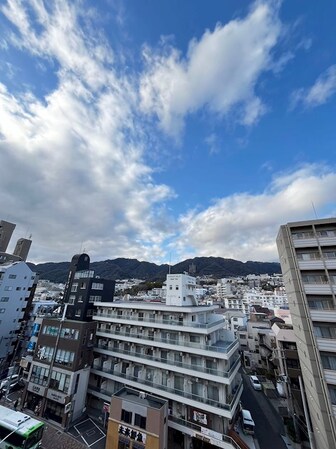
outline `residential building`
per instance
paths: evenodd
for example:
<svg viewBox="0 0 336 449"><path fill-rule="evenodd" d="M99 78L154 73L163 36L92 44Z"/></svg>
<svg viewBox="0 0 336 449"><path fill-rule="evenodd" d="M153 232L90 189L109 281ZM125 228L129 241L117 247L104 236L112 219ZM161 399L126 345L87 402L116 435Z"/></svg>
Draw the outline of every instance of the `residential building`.
<svg viewBox="0 0 336 449"><path fill-rule="evenodd" d="M128 388L123 388L116 393L112 397L108 423L106 447L110 449L118 449L123 448L137 449L145 447L149 449L167 449L168 437L168 401L163 399L143 392Z"/></svg>
<svg viewBox="0 0 336 449"><path fill-rule="evenodd" d="M25 262L9 262L0 265L0 360L5 364L6 360L10 359L17 341L18 334L22 326L27 308L32 299L32 289L36 279L36 275Z"/></svg>
<svg viewBox="0 0 336 449"><path fill-rule="evenodd" d="M88 405L92 413L101 413L105 403L109 402L112 396L124 386L167 400L169 405L168 423L170 447L182 447L189 449L192 442L194 449L216 446L229 449L233 449L233 440L227 435L231 421L238 411L242 387L240 369L239 343L233 337L231 331L225 330L223 317L215 313L219 306L196 306L195 290L196 286L195 278L184 274L167 275L167 294L165 303L153 302L117 301L108 303L96 302L93 319L97 324L97 344L94 350L94 363L91 373L88 391L89 395Z"/></svg>
<svg viewBox="0 0 336 449"><path fill-rule="evenodd" d="M286 289L298 351L299 357L312 425L313 436L319 449L334 449L336 445L336 311L336 218L321 219L289 223L280 227L277 239L277 243L284 283Z"/></svg>

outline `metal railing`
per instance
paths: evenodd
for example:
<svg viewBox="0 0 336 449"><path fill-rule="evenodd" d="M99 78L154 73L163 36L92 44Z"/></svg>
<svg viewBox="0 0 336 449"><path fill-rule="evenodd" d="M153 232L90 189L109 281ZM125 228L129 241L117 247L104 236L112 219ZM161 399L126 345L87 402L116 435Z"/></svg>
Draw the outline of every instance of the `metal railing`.
<svg viewBox="0 0 336 449"><path fill-rule="evenodd" d="M229 378L233 372L240 362L239 356L228 371L222 371L217 369L209 368L199 365L187 364L179 361L173 360L166 358L157 357L153 355L144 354L133 351L129 351L124 349L110 347L98 343L98 348L109 351L130 356L136 357L142 360L146 360L153 361L169 365L177 366L183 368L216 376L227 378Z"/></svg>
<svg viewBox="0 0 336 449"><path fill-rule="evenodd" d="M231 342L221 341L217 342L220 343L217 345L203 345L199 343L185 342L187 341L180 342L176 339L169 338L169 339L154 337L156 336L149 337L138 334L134 334L130 332L123 332L106 329L97 328L97 336L100 333L104 333L112 335L115 337L122 336L149 341L151 341L184 347L192 348L200 350L204 350L219 353L228 353L234 346L238 345L238 339ZM224 345L222 346L218 345L220 344ZM133 341L128 341L131 343Z"/></svg>
<svg viewBox="0 0 336 449"><path fill-rule="evenodd" d="M220 318L213 322L203 324L190 321L169 320L159 319L158 317L154 318L149 318L127 315L121 315L105 313L98 310L93 316L94 319L99 319L99 317L111 318L119 320L123 320L141 323L144 325L149 324L170 325L183 328L188 327L204 329L208 329L213 327L219 324L223 324L225 319Z"/></svg>
<svg viewBox="0 0 336 449"><path fill-rule="evenodd" d="M210 399L203 396L200 396L187 391L169 387L164 385L155 383L151 380L144 379L114 370L108 369L101 367L93 366L93 370L101 371L106 372L119 378L125 379L138 383L136 384L146 385L161 391L165 391L182 397L190 399L196 402L206 404L218 408L226 410L231 411L238 395L242 388L242 380L236 388L234 392L230 397L230 404L225 404L217 400ZM99 389L95 391L103 392Z"/></svg>

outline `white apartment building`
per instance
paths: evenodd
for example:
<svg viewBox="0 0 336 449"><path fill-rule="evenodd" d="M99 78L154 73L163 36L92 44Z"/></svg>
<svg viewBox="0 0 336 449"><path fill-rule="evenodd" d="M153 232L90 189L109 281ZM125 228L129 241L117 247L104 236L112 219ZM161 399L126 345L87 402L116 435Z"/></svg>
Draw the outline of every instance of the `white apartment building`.
<svg viewBox="0 0 336 449"><path fill-rule="evenodd" d="M179 436L184 443L184 449L190 449L192 441L195 448L204 441L221 448L228 449L236 448L235 442L227 435L230 422L237 412L242 391L242 381L239 373L240 363L238 340L233 339L230 331L225 330L223 317L215 313L219 306L197 306L195 295L196 281L191 275L167 275L167 294L166 303L121 302L95 303L96 310L92 319L97 322L97 345L94 351L94 362L88 387L89 399L89 407L101 411L104 403L109 403L112 395L124 385L168 400L169 407L168 424L170 433Z"/></svg>
<svg viewBox="0 0 336 449"><path fill-rule="evenodd" d="M267 291L260 289L252 289L247 291L243 295L245 302L252 304L259 305L263 307L267 307L273 309L276 307L286 306L288 305L287 296L284 289L278 289L274 291Z"/></svg>
<svg viewBox="0 0 336 449"><path fill-rule="evenodd" d="M0 265L0 360L5 358L13 352L13 345L17 340L17 334L20 328L30 293L31 288L34 282L36 275L29 267L26 263L22 262L11 262Z"/></svg>
<svg viewBox="0 0 336 449"><path fill-rule="evenodd" d="M316 442L315 447L320 449L334 449L336 445L336 274L336 218L323 219L289 223L280 227L277 239L278 250L295 334L302 373L311 418L313 434Z"/></svg>

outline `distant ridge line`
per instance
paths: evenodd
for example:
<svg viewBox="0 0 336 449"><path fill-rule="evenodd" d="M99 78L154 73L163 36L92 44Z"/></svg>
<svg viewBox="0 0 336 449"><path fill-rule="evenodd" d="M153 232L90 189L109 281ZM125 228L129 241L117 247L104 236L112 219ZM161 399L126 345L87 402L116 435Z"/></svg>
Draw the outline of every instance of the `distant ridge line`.
<svg viewBox="0 0 336 449"><path fill-rule="evenodd" d="M280 264L276 262L263 262L251 261L243 262L232 259L227 259L219 257L197 257L188 259L171 266L171 274L178 273L188 272L190 264L196 265L196 276L202 276L211 275L216 278L232 277L237 276L246 276L250 274L270 274L281 273ZM91 263L90 267L94 270L96 275L108 279L122 279L133 278L142 279L150 281L164 281L169 270L169 264L165 264L159 265L152 263L135 259L118 258L116 259L110 259ZM36 272L40 275L40 279L45 279L54 282L65 282L67 278L70 261L68 262L50 262L38 264L28 263L32 270Z"/></svg>

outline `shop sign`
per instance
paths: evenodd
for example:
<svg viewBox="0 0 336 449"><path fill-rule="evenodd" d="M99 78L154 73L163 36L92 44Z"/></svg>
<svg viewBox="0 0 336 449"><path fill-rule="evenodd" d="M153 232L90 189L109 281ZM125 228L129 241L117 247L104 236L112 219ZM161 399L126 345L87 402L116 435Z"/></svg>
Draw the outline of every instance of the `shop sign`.
<svg viewBox="0 0 336 449"><path fill-rule="evenodd" d="M56 402L64 404L65 403L66 395L59 392L57 392L53 390L48 390L47 394L47 398L52 400Z"/></svg>
<svg viewBox="0 0 336 449"><path fill-rule="evenodd" d="M137 442L144 444L146 443L146 433L140 432L139 431L127 426L123 425L119 425L118 432L120 436L123 436L131 439Z"/></svg>
<svg viewBox="0 0 336 449"><path fill-rule="evenodd" d="M45 392L45 387L36 384L30 383L29 383L27 388L28 390L28 391L32 392L41 396L44 396Z"/></svg>

